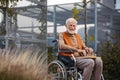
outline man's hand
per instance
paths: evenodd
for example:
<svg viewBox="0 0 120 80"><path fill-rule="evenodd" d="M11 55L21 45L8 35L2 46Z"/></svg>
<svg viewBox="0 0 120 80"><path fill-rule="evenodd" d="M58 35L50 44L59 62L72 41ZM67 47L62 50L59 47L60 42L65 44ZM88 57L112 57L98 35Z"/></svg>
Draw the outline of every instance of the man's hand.
<svg viewBox="0 0 120 80"><path fill-rule="evenodd" d="M93 53L93 49L91 48L85 48L85 50L88 54L91 53L89 54Z"/></svg>
<svg viewBox="0 0 120 80"><path fill-rule="evenodd" d="M93 55L93 49L91 48L85 48L85 50L88 56L89 55Z"/></svg>
<svg viewBox="0 0 120 80"><path fill-rule="evenodd" d="M80 56L86 56L86 52L87 51L83 50L78 49L78 52Z"/></svg>

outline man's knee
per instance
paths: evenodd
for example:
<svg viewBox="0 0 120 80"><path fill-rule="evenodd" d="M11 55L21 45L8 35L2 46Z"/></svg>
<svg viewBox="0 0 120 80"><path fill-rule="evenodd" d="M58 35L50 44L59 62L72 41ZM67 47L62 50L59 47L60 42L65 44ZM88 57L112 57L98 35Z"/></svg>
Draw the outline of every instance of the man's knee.
<svg viewBox="0 0 120 80"><path fill-rule="evenodd" d="M88 61L88 65L92 68L93 68L95 64L93 59L89 59Z"/></svg>
<svg viewBox="0 0 120 80"><path fill-rule="evenodd" d="M95 64L100 67L104 66L103 65L103 62L101 58L96 58L95 60Z"/></svg>

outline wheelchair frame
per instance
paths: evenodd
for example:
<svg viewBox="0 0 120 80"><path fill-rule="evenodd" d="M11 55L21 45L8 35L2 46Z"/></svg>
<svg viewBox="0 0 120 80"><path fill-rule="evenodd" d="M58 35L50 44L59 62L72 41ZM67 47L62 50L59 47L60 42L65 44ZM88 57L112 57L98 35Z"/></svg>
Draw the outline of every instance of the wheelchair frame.
<svg viewBox="0 0 120 80"><path fill-rule="evenodd" d="M55 60L51 62L50 62L48 66L48 72L50 76L51 74L52 80L82 80L82 76L80 72L79 73L76 66L71 67L67 67L63 64L64 63L59 60Z"/></svg>
<svg viewBox="0 0 120 80"><path fill-rule="evenodd" d="M74 56L72 55L74 54L71 54L74 61L74 66L70 67L66 67L64 63L63 62L59 60L55 60L49 63L48 66L48 75L50 75L52 79L53 80L82 80L82 76L80 72L78 72L76 65L76 60ZM57 46L56 50L57 48L57 53L62 52L73 52L70 50L59 50L58 46L58 42L57 39L52 42L56 44L53 44Z"/></svg>

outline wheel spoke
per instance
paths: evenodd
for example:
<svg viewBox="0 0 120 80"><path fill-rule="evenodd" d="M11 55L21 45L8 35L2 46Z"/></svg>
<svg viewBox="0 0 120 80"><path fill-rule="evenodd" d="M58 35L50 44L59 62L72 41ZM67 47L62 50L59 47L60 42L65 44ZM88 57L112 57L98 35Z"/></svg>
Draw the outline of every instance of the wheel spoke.
<svg viewBox="0 0 120 80"><path fill-rule="evenodd" d="M65 80L65 74L66 76L65 72L66 73L64 68L63 65L62 65L57 61L53 61L55 62L51 62L48 66L48 74L52 79L53 80Z"/></svg>

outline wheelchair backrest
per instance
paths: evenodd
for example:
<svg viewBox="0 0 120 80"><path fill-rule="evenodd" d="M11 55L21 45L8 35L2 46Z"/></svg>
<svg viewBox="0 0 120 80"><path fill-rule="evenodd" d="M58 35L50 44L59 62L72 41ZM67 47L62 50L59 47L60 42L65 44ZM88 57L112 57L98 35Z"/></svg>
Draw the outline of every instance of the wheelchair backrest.
<svg viewBox="0 0 120 80"><path fill-rule="evenodd" d="M56 54L57 52L57 56L59 52L68 52L72 53L73 51L69 49L59 49L58 39L56 39L51 42L54 43L54 48L53 49Z"/></svg>

